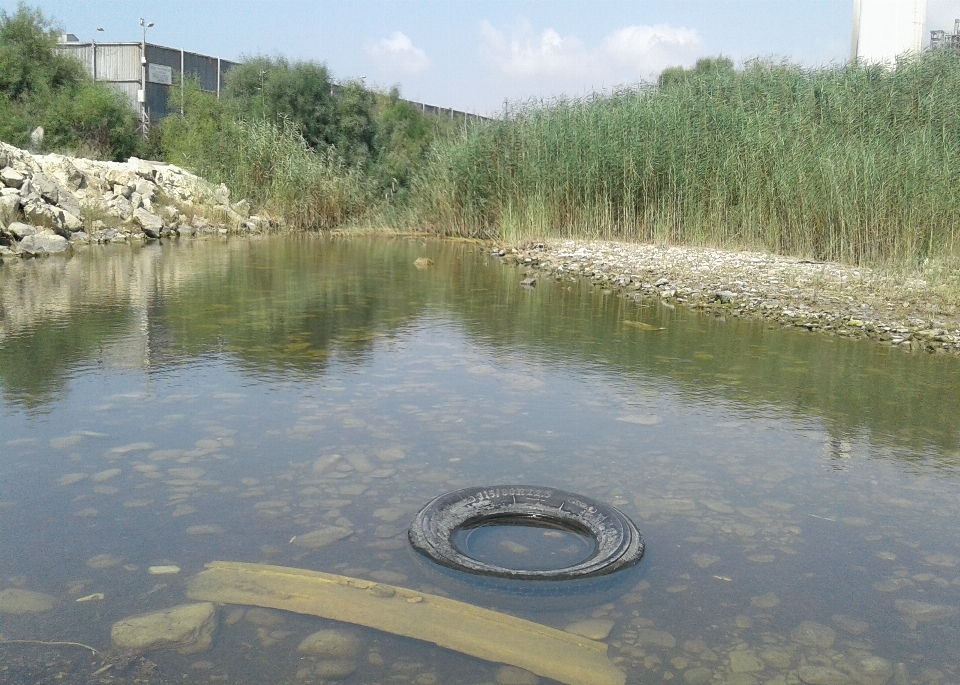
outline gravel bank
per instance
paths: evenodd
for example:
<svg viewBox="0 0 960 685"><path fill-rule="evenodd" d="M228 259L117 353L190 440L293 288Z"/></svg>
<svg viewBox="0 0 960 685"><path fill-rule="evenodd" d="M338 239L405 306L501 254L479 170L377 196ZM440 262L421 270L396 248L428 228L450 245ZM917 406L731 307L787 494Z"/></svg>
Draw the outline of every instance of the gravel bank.
<svg viewBox="0 0 960 685"><path fill-rule="evenodd" d="M589 278L632 298L657 298L666 303L710 311L717 315L756 318L833 335L870 339L908 351L960 354L960 315L955 304L946 301L924 280L895 278L872 270L759 253L725 251L705 248L665 247L627 243L562 241L495 250L506 263L517 263L532 277L559 279Z"/></svg>

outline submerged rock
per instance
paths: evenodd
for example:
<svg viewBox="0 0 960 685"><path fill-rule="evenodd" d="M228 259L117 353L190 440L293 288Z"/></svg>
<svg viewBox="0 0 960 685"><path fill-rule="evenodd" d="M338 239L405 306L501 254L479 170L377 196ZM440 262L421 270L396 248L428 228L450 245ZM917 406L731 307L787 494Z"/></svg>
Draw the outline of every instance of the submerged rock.
<svg viewBox="0 0 960 685"><path fill-rule="evenodd" d="M308 549L319 549L349 536L353 534L353 529L340 526L325 526L325 527L297 536L292 543L297 546Z"/></svg>
<svg viewBox="0 0 960 685"><path fill-rule="evenodd" d="M54 597L45 593L13 588L0 591L0 613L16 615L42 613L51 609L55 601Z"/></svg>
<svg viewBox="0 0 960 685"><path fill-rule="evenodd" d="M192 604L182 604L169 609L126 618L114 624L111 630L111 640L115 648L137 652L143 652L156 649L173 649L181 654L188 655L202 652L210 648L217 629L215 604L208 602Z"/></svg>
<svg viewBox="0 0 960 685"><path fill-rule="evenodd" d="M494 679L498 685L537 685L539 682L539 677L533 673L524 669L506 665L499 668Z"/></svg>
<svg viewBox="0 0 960 685"><path fill-rule="evenodd" d="M833 623L842 630L853 635L861 635L869 631L869 625L867 622L852 616L844 615L834 615L832 618Z"/></svg>
<svg viewBox="0 0 960 685"><path fill-rule="evenodd" d="M879 656L870 656L860 660L855 666L854 675L857 681L863 685L886 685L892 677L894 672L893 664L889 661Z"/></svg>
<svg viewBox="0 0 960 685"><path fill-rule="evenodd" d="M302 640L297 649L301 653L338 660L353 660L359 655L362 645L360 639L353 633L338 630L328 629L314 632Z"/></svg>
<svg viewBox="0 0 960 685"><path fill-rule="evenodd" d="M806 646L825 648L832 646L836 638L836 634L834 630L826 626L810 621L804 621L796 628L791 632L791 636L794 641Z"/></svg>
<svg viewBox="0 0 960 685"><path fill-rule="evenodd" d="M801 681L810 685L845 685L852 679L848 675L836 669L830 667L810 664L804 664L798 670L797 674Z"/></svg>
<svg viewBox="0 0 960 685"><path fill-rule="evenodd" d="M933 623L942 621L952 617L957 614L957 608L950 606L938 605L912 600L897 600L895 603L896 610L906 619L910 619L919 623Z"/></svg>
<svg viewBox="0 0 960 685"><path fill-rule="evenodd" d="M314 667L314 674L323 679L337 679L346 678L353 674L358 668L358 664L356 661L335 659L333 660L319 660Z"/></svg>
<svg viewBox="0 0 960 685"><path fill-rule="evenodd" d="M571 633L594 640L603 640L607 638L614 626L614 621L607 619L590 619L576 622L567 626L564 630Z"/></svg>

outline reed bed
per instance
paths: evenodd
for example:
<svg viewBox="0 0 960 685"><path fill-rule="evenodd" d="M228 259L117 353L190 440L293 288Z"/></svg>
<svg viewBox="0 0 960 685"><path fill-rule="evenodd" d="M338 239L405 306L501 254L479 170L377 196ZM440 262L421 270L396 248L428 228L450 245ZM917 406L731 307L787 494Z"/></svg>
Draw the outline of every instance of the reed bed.
<svg viewBox="0 0 960 685"><path fill-rule="evenodd" d="M240 196L250 198L257 205L265 208L289 227L299 229L332 228L365 211L370 200L369 183L360 169L346 164L332 147L311 148L294 125L283 119L278 124L262 119L250 122L237 122L236 163L230 170L228 184Z"/></svg>
<svg viewBox="0 0 960 685"><path fill-rule="evenodd" d="M558 237L620 239L755 249L854 263L954 261L960 250L960 54L943 51L900 63L892 70L855 64L811 70L788 64L756 61L739 70L693 71L662 87L638 86L607 95L522 105L489 125L470 128L439 143L414 185L410 220L444 233L510 239Z"/></svg>

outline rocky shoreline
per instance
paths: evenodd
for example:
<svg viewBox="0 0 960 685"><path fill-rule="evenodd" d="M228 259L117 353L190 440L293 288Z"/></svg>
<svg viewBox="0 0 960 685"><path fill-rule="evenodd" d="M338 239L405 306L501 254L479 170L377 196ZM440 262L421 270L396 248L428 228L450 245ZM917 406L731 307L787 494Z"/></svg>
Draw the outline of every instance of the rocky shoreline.
<svg viewBox="0 0 960 685"><path fill-rule="evenodd" d="M667 306L681 305L723 316L763 319L786 326L845 337L870 339L908 351L960 354L960 310L925 280L898 278L869 269L760 253L723 251L715 249L648 245L602 241L558 241L515 248L499 247L493 252L506 263L519 265L528 279L587 279L633 299L657 298Z"/></svg>
<svg viewBox="0 0 960 685"><path fill-rule="evenodd" d="M250 213L250 204L244 200L231 203L229 190L222 184L218 187L173 165L131 158L126 162L104 162L55 154L37 155L0 142L0 258L31 257L67 252L78 244L153 240L165 237L260 232L270 227L270 222Z"/></svg>
<svg viewBox="0 0 960 685"><path fill-rule="evenodd" d="M557 241L516 247L498 247L493 250L504 262L521 266L527 278L588 279L633 299L657 298L667 306L682 305L724 316L764 319L782 325L853 338L867 338L905 350L960 354L960 307L925 280L896 277L869 269L759 253L601 241ZM249 201L231 202L228 188L216 186L173 165L132 158L126 162L105 162L54 154L36 155L0 142L0 260L68 252L81 244L158 240L165 237L261 233L277 225L251 213Z"/></svg>

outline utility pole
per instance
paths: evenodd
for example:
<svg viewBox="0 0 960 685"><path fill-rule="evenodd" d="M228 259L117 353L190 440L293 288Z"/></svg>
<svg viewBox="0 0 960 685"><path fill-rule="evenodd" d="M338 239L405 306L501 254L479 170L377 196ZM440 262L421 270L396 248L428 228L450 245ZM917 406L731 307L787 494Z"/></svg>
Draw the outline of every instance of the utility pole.
<svg viewBox="0 0 960 685"><path fill-rule="evenodd" d="M105 31L102 27L98 27L93 34L91 39L92 57L92 73L93 81L97 82L97 50L96 37L97 33Z"/></svg>
<svg viewBox="0 0 960 685"><path fill-rule="evenodd" d="M149 114L146 103L147 72L146 45L146 31L154 26L154 22L145 23L143 18L139 18L139 23L142 28L141 55L141 89L138 95L141 111L141 131L144 138L148 137L150 125Z"/></svg>

